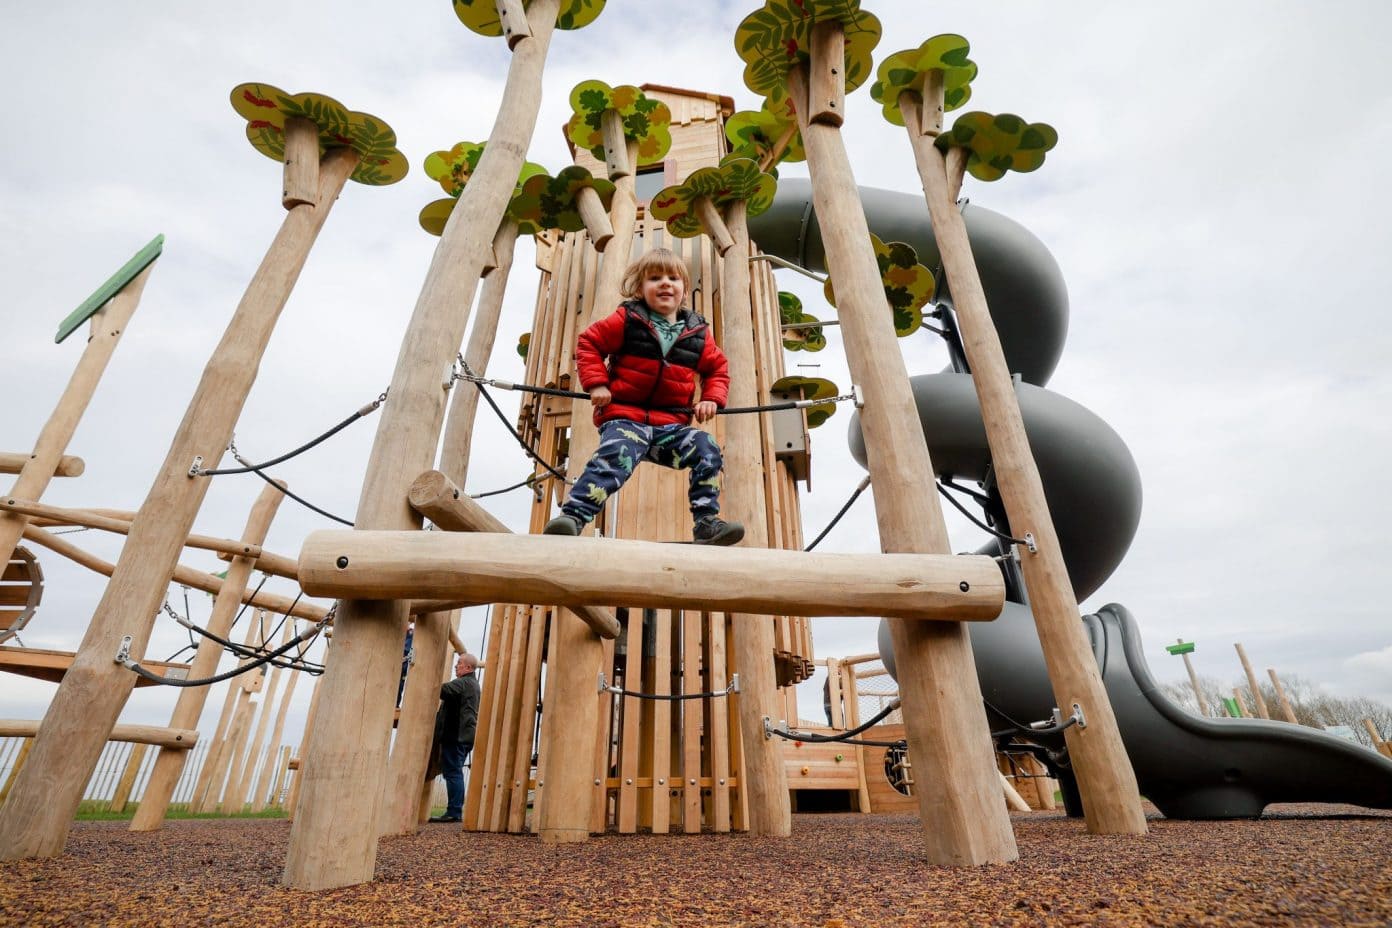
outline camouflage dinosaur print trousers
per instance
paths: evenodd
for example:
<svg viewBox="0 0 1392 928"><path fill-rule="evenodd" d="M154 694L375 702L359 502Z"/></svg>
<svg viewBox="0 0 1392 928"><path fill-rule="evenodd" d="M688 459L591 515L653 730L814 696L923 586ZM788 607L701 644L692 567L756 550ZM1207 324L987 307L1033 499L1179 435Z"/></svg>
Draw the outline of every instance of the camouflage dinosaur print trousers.
<svg viewBox="0 0 1392 928"><path fill-rule="evenodd" d="M601 424L599 446L571 491L561 511L585 524L593 520L609 497L618 491L631 476L639 462L646 460L674 469L689 469L689 505L695 519L719 512L720 477L723 466L721 451L712 435L691 425L670 425L654 426L623 419L612 419Z"/></svg>

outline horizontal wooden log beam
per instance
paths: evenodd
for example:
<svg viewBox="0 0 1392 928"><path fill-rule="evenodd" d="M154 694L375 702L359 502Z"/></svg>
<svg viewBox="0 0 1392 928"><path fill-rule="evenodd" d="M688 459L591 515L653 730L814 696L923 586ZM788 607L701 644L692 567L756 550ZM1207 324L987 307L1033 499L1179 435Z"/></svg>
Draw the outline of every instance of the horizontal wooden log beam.
<svg viewBox="0 0 1392 928"><path fill-rule="evenodd" d="M511 533L509 528L475 501L464 494L441 471L428 471L414 481L408 494L408 501L412 508L440 528L454 532ZM602 638L616 639L620 630L619 622L611 611L598 606L578 606L572 610ZM428 611L444 611L457 605L472 605L476 603L439 604L427 600L413 604L412 611L417 614Z"/></svg>
<svg viewBox="0 0 1392 928"><path fill-rule="evenodd" d="M194 747L200 733L194 729L181 729L147 725L125 724L115 724L107 740L152 745L175 750L188 750ZM31 738L36 736L40 725L40 720L22 720L0 719L0 737L14 737Z"/></svg>
<svg viewBox="0 0 1392 928"><path fill-rule="evenodd" d="M60 683L75 657L75 652L7 646L0 648L0 671L16 674L55 683ZM159 661L143 659L140 664L153 672L165 675L177 674L179 679L187 678L190 665L186 663ZM136 688L160 685L156 682L139 676L135 684Z"/></svg>
<svg viewBox="0 0 1392 928"><path fill-rule="evenodd" d="M80 565L110 578L116 566L95 556L62 538L30 525L24 529L23 537L66 557ZM266 592L244 591L241 597L243 603L266 609L272 613L317 621L327 615L328 609L301 599L297 602L287 597ZM175 565L171 580L216 596L224 583L221 578L183 565Z"/></svg>
<svg viewBox="0 0 1392 928"><path fill-rule="evenodd" d="M125 535L130 533L132 521L103 514L95 511L58 507L34 501L14 498L0 499L0 510L16 512L43 519L49 524L78 525ZM200 535L189 535L185 543L186 547L225 553L232 556L260 557L261 547L234 540Z"/></svg>
<svg viewBox="0 0 1392 928"><path fill-rule="evenodd" d="M70 455L62 455L59 460L53 476L58 477L78 477L85 471L85 463L82 458ZM7 474L19 474L33 455L11 452L0 452L0 473Z"/></svg>
<svg viewBox="0 0 1392 928"><path fill-rule="evenodd" d="M972 555L872 554L830 554L770 549L679 546L631 540L528 535L371 531L318 531L306 537L299 559L300 582L308 595L360 599L437 599L567 606L606 605L653 608L694 608L761 615L842 616L890 616L923 620L972 621L995 619L1004 603L1004 582L992 558Z"/></svg>
<svg viewBox="0 0 1392 928"><path fill-rule="evenodd" d="M282 555L276 554L260 549L255 556L256 562L255 566L257 570L278 577L298 581L298 567L295 559ZM237 555L220 551L217 555L220 560L230 561Z"/></svg>

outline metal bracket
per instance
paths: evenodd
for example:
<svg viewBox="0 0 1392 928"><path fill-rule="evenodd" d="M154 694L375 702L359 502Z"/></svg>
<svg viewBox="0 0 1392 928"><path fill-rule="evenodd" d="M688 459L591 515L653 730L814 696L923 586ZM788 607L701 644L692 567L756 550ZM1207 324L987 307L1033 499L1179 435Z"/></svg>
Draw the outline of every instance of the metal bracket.
<svg viewBox="0 0 1392 928"><path fill-rule="evenodd" d="M865 405L865 399L860 387L856 384L852 384L850 389L854 408L859 409L863 409Z"/></svg>
<svg viewBox="0 0 1392 928"><path fill-rule="evenodd" d="M113 660L116 664L127 665L130 661L130 650L133 643L132 636L124 636Z"/></svg>
<svg viewBox="0 0 1392 928"><path fill-rule="evenodd" d="M598 680L597 693L609 692L610 688L607 682L604 672L601 670L598 675Z"/></svg>
<svg viewBox="0 0 1392 928"><path fill-rule="evenodd" d="M740 675L736 672L732 677L726 692L737 694L741 692L740 685Z"/></svg>
<svg viewBox="0 0 1392 928"><path fill-rule="evenodd" d="M1072 704L1072 713L1066 720L1062 715L1060 709L1056 707L1052 710L1052 717L1055 725L1062 725L1066 722L1072 722L1080 729L1085 729L1087 726L1085 715L1081 706L1076 702Z"/></svg>
<svg viewBox="0 0 1392 928"><path fill-rule="evenodd" d="M766 741L772 739L776 729L769 717L765 716L762 720L763 722L764 736ZM778 724L777 729L782 729L786 727L786 721L780 720Z"/></svg>
<svg viewBox="0 0 1392 928"><path fill-rule="evenodd" d="M191 465L188 471L188 476L192 477L196 477L200 475L202 465L204 461L204 457L200 455L194 457Z"/></svg>
<svg viewBox="0 0 1392 928"><path fill-rule="evenodd" d="M1023 537L1027 550L1031 553L1038 553L1038 548L1034 534L1030 532L1026 532Z"/></svg>

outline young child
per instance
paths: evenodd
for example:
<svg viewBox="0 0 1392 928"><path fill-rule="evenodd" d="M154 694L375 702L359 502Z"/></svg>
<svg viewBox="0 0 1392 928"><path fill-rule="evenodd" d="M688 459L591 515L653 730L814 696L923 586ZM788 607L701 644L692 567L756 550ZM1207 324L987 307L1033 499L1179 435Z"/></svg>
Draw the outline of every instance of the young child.
<svg viewBox="0 0 1392 928"><path fill-rule="evenodd" d="M726 359L704 318L681 306L691 283L684 263L671 251L660 247L645 254L626 269L621 290L626 299L614 313L592 324L579 335L576 354L579 383L590 394L594 421L600 430L600 444L557 515L544 527L545 534L575 535L596 516L609 496L620 489L644 459L675 469L690 469L689 502L694 521L693 539L696 544L733 545L743 538L743 526L718 519L722 454L712 435L689 424L710 420L727 401L729 379ZM699 374L702 400L692 405Z"/></svg>

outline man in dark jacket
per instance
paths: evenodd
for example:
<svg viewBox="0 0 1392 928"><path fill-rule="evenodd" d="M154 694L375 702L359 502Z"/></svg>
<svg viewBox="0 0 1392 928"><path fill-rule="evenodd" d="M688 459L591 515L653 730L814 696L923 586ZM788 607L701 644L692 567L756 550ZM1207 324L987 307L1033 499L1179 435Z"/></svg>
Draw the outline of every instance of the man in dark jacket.
<svg viewBox="0 0 1392 928"><path fill-rule="evenodd" d="M463 767L473 746L477 725L480 697L480 686L475 675L478 659L468 652L458 655L455 666L456 678L441 686L440 694L441 704L437 713L434 738L440 752L441 773L446 783L448 800L445 815L429 818L432 823L457 823L461 821L464 796Z"/></svg>

